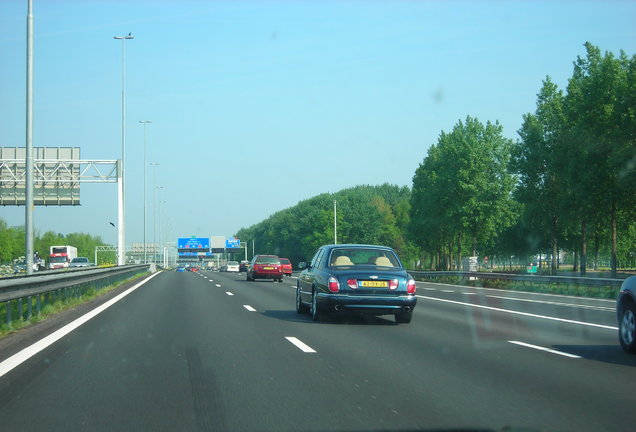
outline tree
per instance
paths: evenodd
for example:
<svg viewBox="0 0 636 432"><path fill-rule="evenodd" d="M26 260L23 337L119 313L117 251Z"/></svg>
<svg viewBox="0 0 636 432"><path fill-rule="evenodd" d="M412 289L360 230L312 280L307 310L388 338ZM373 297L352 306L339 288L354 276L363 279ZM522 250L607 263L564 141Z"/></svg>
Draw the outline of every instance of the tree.
<svg viewBox="0 0 636 432"><path fill-rule="evenodd" d="M565 105L568 124L567 134L569 186L578 205L577 215L581 222L582 237L585 238L585 227L590 221L605 220L610 229L611 257L611 275L616 276L617 264L617 223L620 213L624 211L631 212L636 201L636 189L633 182L636 175L636 149L635 126L636 118L634 105L636 56L628 58L623 51L618 58L608 52L602 55L600 49L587 41L585 58L578 57L574 65L573 74L568 83Z"/></svg>
<svg viewBox="0 0 636 432"><path fill-rule="evenodd" d="M459 122L450 133L442 132L437 143L429 149L427 156L417 169L413 182L410 231L421 247L437 249L438 265L443 261L443 267L449 268L453 260L452 255L457 252L457 265L461 260L464 241L468 241L473 255L493 242L501 231L512 224L515 218L512 194L514 179L509 172L510 153L512 142L502 136L502 127L497 123L482 123L470 116L463 122Z"/></svg>
<svg viewBox="0 0 636 432"><path fill-rule="evenodd" d="M567 201L565 173L563 169L564 147L562 129L566 126L563 105L564 95L547 76L538 95L536 114L526 114L521 128L518 132L521 138L514 148L513 155L513 170L518 175L519 181L516 193L517 199L524 204L525 219L532 222L532 229L549 232L552 255L551 274L556 274L559 249L558 242L563 203Z"/></svg>

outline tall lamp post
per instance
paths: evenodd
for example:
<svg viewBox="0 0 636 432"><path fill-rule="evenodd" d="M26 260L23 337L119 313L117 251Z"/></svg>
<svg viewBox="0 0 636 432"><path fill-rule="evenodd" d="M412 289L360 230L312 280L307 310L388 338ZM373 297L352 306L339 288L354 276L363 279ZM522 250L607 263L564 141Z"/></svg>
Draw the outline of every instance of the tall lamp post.
<svg viewBox="0 0 636 432"><path fill-rule="evenodd" d="M123 36L114 36L114 39L122 41L122 96L121 100L122 108L122 117L121 128L122 134L121 138L122 144L121 167L121 201L118 212L118 265L125 265L125 41L135 37L130 34Z"/></svg>
<svg viewBox="0 0 636 432"><path fill-rule="evenodd" d="M33 41L33 21L32 0L29 0L27 14L27 47L26 100L26 128L25 159L26 178L25 191L25 248L26 274L31 275L33 272L34 238L33 217L34 210L33 183L33 76L33 50L34 46Z"/></svg>
<svg viewBox="0 0 636 432"><path fill-rule="evenodd" d="M168 202L160 199L159 208L159 240L161 255L161 261L165 268L165 254L164 247L165 237L166 213L165 205Z"/></svg>
<svg viewBox="0 0 636 432"><path fill-rule="evenodd" d="M334 205L334 244L337 244L337 202L335 199L333 203Z"/></svg>
<svg viewBox="0 0 636 432"><path fill-rule="evenodd" d="M144 264L147 264L147 252L146 229L146 220L147 206L146 193L147 189L146 182L147 179L146 170L147 163L146 158L146 125L153 122L148 120L140 120L139 123L143 125L144 143L144 154L143 163L144 167L143 172L143 201L144 205L143 216L143 232Z"/></svg>
<svg viewBox="0 0 636 432"><path fill-rule="evenodd" d="M163 186L155 186L155 192L153 208L154 212L153 221L153 239L155 250L155 254L154 259L155 263L157 262L158 258L156 235L156 224L157 214L158 210L156 204L156 192L157 190L161 191L163 188ZM159 218L160 216L160 208L159 210Z"/></svg>
<svg viewBox="0 0 636 432"><path fill-rule="evenodd" d="M156 168L160 163L151 162L150 164L153 168L153 262L156 261L156 246L157 248L156 241L156 188L157 190L156 181Z"/></svg>

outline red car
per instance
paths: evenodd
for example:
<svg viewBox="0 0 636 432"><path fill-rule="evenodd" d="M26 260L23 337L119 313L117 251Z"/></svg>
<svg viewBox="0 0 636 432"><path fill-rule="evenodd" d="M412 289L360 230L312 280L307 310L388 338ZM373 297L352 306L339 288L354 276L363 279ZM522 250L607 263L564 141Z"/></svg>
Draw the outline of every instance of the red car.
<svg viewBox="0 0 636 432"><path fill-rule="evenodd" d="M284 275L289 276L293 275L292 274L292 265L289 259L287 258L279 258L282 267L282 271Z"/></svg>
<svg viewBox="0 0 636 432"><path fill-rule="evenodd" d="M283 273L281 264L278 256L272 255L255 255L251 262L246 276L247 281L253 281L256 279L272 279L275 281L282 282Z"/></svg>

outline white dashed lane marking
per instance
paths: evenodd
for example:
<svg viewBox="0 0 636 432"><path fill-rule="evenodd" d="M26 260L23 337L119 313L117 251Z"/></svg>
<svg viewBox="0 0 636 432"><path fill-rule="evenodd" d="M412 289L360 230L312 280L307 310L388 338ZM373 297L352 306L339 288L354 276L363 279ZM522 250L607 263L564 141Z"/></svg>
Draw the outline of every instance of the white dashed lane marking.
<svg viewBox="0 0 636 432"><path fill-rule="evenodd" d="M285 339L286 339L302 351L306 353L316 353L316 351L295 337L285 337Z"/></svg>

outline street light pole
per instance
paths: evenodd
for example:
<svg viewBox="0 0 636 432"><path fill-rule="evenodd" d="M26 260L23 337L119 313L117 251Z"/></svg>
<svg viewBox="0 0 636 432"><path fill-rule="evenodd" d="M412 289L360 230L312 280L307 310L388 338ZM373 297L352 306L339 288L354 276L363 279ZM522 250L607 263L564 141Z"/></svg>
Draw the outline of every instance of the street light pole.
<svg viewBox="0 0 636 432"><path fill-rule="evenodd" d="M337 202L335 199L333 203L334 205L334 244L337 244Z"/></svg>
<svg viewBox="0 0 636 432"><path fill-rule="evenodd" d="M121 169L121 180L122 184L121 201L118 212L118 265L125 265L125 41L135 37L130 34L123 36L114 36L114 39L122 41L122 96L121 100L122 108L122 119L121 126L122 134L121 138L122 144Z"/></svg>
<svg viewBox="0 0 636 432"><path fill-rule="evenodd" d="M152 162L150 164L153 168L153 263L156 259L156 187L157 189L156 182L156 167L160 164Z"/></svg>
<svg viewBox="0 0 636 432"><path fill-rule="evenodd" d="M30 276L33 272L34 239L33 216L34 210L33 187L33 148L32 144L33 132L33 23L32 0L28 0L27 28L27 73L26 79L27 83L26 88L26 122L25 165L26 173L25 196L25 248L26 274Z"/></svg>
<svg viewBox="0 0 636 432"><path fill-rule="evenodd" d="M144 167L143 172L143 201L144 205L143 216L143 232L144 264L147 264L147 252L146 229L146 219L147 206L146 193L147 189L146 182L147 179L146 170L147 163L146 158L146 125L153 122L146 120L140 120L139 123L143 125L144 141L144 154L143 163Z"/></svg>
<svg viewBox="0 0 636 432"><path fill-rule="evenodd" d="M156 206L156 191L158 190L160 191L164 188L161 186L155 186L155 192L154 205L153 203L154 209L154 214L153 241L155 244L155 254L154 259L155 263L157 263L158 257L158 245L156 239L156 221L158 211L159 213L159 218L161 217L160 210L159 208L159 212ZM161 224L161 221L159 221L159 224ZM158 228L161 230L161 227ZM161 202L161 198L160 196L160 200ZM160 232L160 236L161 238L161 234Z"/></svg>
<svg viewBox="0 0 636 432"><path fill-rule="evenodd" d="M159 208L159 240L161 255L161 262L164 263L165 261L164 245L165 239L166 212L165 207L166 201L160 199Z"/></svg>

